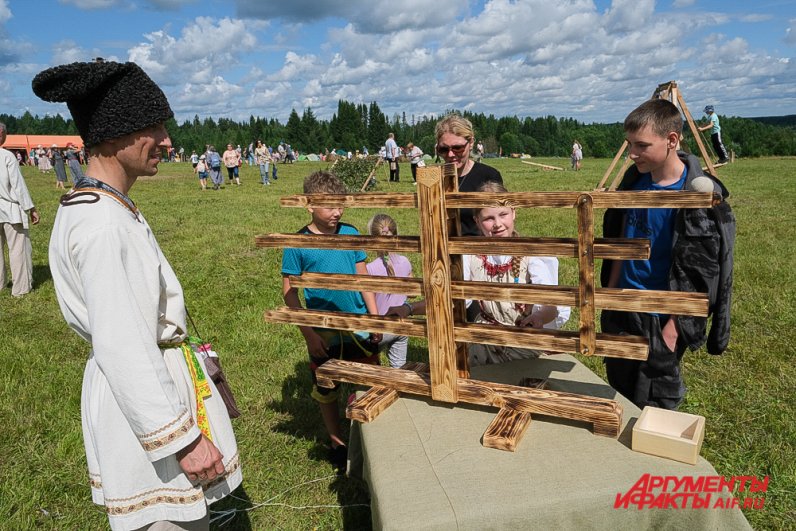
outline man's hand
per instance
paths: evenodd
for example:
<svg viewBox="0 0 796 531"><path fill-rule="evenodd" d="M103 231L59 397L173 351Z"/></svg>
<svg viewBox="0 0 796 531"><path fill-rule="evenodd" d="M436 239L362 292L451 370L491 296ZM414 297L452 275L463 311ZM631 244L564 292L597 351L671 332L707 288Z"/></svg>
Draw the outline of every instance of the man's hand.
<svg viewBox="0 0 796 531"><path fill-rule="evenodd" d="M224 473L223 457L214 444L205 436L205 435L201 435L195 441L177 452L176 456L179 464L182 469L186 474L189 480L194 481L206 482L214 479Z"/></svg>
<svg viewBox="0 0 796 531"><path fill-rule="evenodd" d="M29 212L30 219L32 224L34 225L38 224L40 220L40 216L36 208L34 206Z"/></svg>

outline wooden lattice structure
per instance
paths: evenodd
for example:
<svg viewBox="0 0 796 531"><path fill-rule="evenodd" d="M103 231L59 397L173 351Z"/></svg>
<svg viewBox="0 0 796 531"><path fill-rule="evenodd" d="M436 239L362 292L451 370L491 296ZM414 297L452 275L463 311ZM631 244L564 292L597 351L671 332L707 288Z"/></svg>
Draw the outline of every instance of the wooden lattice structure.
<svg viewBox="0 0 796 531"><path fill-rule="evenodd" d="M594 238L594 209L611 207L664 208L703 208L711 206L712 194L697 192L566 192L458 193L454 165L418 167L416 193L381 193L346 195L300 195L281 198L282 207L417 208L420 214L420 236L362 236L283 234L256 236L256 246L274 248L359 249L390 252L418 252L422 254L423 278L408 278L310 273L289 277L292 286L397 293L426 297L427 320L284 308L264 312L268 322L357 331L377 332L428 338L429 364L409 363L400 369L367 365L332 359L316 370L318 385L331 387L336 380L372 387L347 408L347 417L363 422L372 421L402 393L432 397L434 401L488 405L500 410L482 438L485 446L514 451L534 413L592 423L595 434L618 437L623 410L617 402L603 398L473 380L469 376L467 343L479 343L642 360L647 358L648 344L644 337L596 333L595 309L605 309L707 316L707 296L693 293L595 288L594 259L643 259L649 256L649 240ZM460 236L459 209L488 207L506 204L516 208L576 208L579 238L492 238ZM579 286L551 286L463 281L462 254L496 254L577 258L579 267ZM569 331L495 326L465 322L465 299L495 300L531 304L566 305L579 308L579 331Z"/></svg>
<svg viewBox="0 0 796 531"><path fill-rule="evenodd" d="M711 150L708 143L703 141L703 137L696 124L675 81L670 81L657 86L650 99L665 99L679 107L694 138L705 165L703 169L712 175L717 175L716 168L720 165L712 163ZM628 143L625 139L596 188L597 191L604 191L606 184L613 173L616 166L628 147ZM632 161L627 157L611 181L608 190L614 192Z"/></svg>

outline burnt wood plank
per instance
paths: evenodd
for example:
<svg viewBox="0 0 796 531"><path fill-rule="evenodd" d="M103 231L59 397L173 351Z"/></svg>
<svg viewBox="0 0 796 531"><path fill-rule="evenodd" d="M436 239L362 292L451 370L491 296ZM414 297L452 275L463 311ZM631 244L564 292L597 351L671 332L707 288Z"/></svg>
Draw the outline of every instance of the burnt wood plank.
<svg viewBox="0 0 796 531"><path fill-rule="evenodd" d="M611 432L609 427L621 425L622 407L615 401L601 398L549 390L528 388L497 383L460 378L457 383L459 401L472 404L512 409L533 414L540 414L597 424L602 427L601 435L618 437L618 430ZM331 359L316 370L319 385L326 387L333 387L335 382L346 382L362 385L390 387L398 392L431 397L431 383L430 376L413 371L361 364L341 360Z"/></svg>
<svg viewBox="0 0 796 531"><path fill-rule="evenodd" d="M290 233L288 234L271 234L255 236L255 246L266 248L301 248L324 249L352 249L356 250L363 249L374 251L397 252L420 252L420 239L416 236L373 236L300 234Z"/></svg>
<svg viewBox="0 0 796 531"><path fill-rule="evenodd" d="M426 302L428 350L432 388L432 397L436 400L455 403L457 399L456 345L453 339L453 307L450 295L450 257L447 245L447 213L445 209L442 168L438 167L417 168L417 190L420 213L420 238L422 250L423 282Z"/></svg>
<svg viewBox="0 0 796 531"><path fill-rule="evenodd" d="M511 327L504 327L487 324L466 323L457 325L455 332L456 341L518 347L543 350L553 352L580 352L580 337L578 332L542 329ZM596 339L595 356L643 360L647 360L648 350L648 343L645 338L638 336L629 336L598 333Z"/></svg>
<svg viewBox="0 0 796 531"><path fill-rule="evenodd" d="M346 417L350 419L365 423L375 420L382 412L396 401L399 397L399 393L392 388L380 387L372 387L346 407Z"/></svg>
<svg viewBox="0 0 796 531"><path fill-rule="evenodd" d="M266 322L334 329L338 330L357 331L384 332L415 337L426 337L426 325L424 321L413 319L403 319L395 317L389 317L341 312L335 312L284 307L277 309L264 311L264 318Z"/></svg>
<svg viewBox="0 0 796 531"><path fill-rule="evenodd" d="M305 208L310 206L331 208L335 207L352 208L418 208L417 198L414 193L388 193L372 192L374 193L350 194L308 194L285 196L280 199L280 206Z"/></svg>
<svg viewBox="0 0 796 531"><path fill-rule="evenodd" d="M531 422L531 414L527 412L522 412L507 408L501 408L493 420L487 428L482 438L482 446L507 451L515 451L517 446Z"/></svg>
<svg viewBox="0 0 796 531"><path fill-rule="evenodd" d="M515 208L577 208L578 199L582 192L519 192L497 193L473 192L446 193L446 203L449 208L478 208L502 206L509 206ZM712 204L713 197L711 192L672 191L595 191L590 193L593 199L593 208L709 208Z"/></svg>
<svg viewBox="0 0 796 531"><path fill-rule="evenodd" d="M494 254L524 256L549 256L578 258L578 238L507 238L473 237L451 237L448 246L450 252L454 254ZM594 245L594 257L603 259L630 260L649 258L649 240L641 239L597 238Z"/></svg>
<svg viewBox="0 0 796 531"><path fill-rule="evenodd" d="M596 351L596 338L594 289L594 227L592 199L589 194L582 194L578 200L577 214L578 222L578 248L579 280L578 288L579 298L578 302L579 316L579 352L584 355L593 355Z"/></svg>

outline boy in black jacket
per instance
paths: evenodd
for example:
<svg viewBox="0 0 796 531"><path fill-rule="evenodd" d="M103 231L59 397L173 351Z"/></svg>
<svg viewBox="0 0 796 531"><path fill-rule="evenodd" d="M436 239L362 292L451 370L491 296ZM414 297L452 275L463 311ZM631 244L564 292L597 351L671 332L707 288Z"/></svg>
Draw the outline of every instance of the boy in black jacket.
<svg viewBox="0 0 796 531"><path fill-rule="evenodd" d="M605 363L609 384L641 408L648 405L675 410L684 398L686 390L681 374L680 361L687 347L696 349L706 342L710 353L719 354L725 350L729 339L729 315L732 280L732 255L735 231L735 220L728 204L722 200L730 195L727 189L714 177L703 173L698 158L677 150L683 122L678 108L666 99L646 101L628 115L624 125L633 165L624 176L619 190L687 190L712 191L723 198L714 207L702 209L610 209L604 216L603 237L645 238L650 240L651 251L649 260L604 261L601 279L603 286L615 288L684 291L707 293L713 318L710 335L706 334L707 318L604 310L601 316L602 330L607 333L641 335L649 339L649 355L646 361L606 358Z"/></svg>

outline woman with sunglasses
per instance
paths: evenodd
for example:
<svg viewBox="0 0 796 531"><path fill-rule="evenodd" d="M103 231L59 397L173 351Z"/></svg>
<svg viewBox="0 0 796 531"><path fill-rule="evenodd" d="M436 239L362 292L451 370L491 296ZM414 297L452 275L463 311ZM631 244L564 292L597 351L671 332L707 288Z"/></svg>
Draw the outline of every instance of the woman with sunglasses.
<svg viewBox="0 0 796 531"><path fill-rule="evenodd" d="M437 123L435 131L436 137L436 152L447 163L455 163L458 180L458 191L463 192L475 192L486 182L491 182L503 183L501 174L495 169L470 158L475 136L472 124L468 119L456 114L449 114ZM475 212L471 209L460 209L462 236L477 236L481 234L474 218Z"/></svg>

